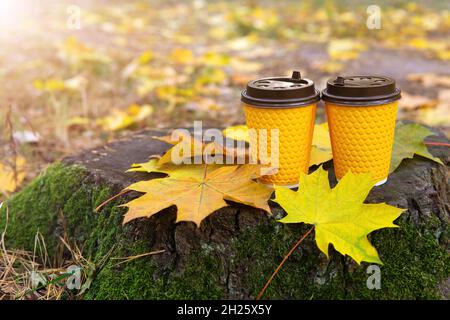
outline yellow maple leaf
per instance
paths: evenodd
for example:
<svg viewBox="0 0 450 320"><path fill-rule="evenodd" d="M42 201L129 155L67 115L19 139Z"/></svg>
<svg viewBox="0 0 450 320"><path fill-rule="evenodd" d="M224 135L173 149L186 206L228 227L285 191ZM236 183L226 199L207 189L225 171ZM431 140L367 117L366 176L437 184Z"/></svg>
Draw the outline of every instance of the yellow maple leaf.
<svg viewBox="0 0 450 320"><path fill-rule="evenodd" d="M339 72L343 70L345 66L341 63L336 61L331 60L321 63L319 63L315 65L317 69L324 72L333 74Z"/></svg>
<svg viewBox="0 0 450 320"><path fill-rule="evenodd" d="M14 169L7 165L0 163L0 194L9 194L15 191L21 184L25 178L25 169L26 161L24 157L18 156L16 160L16 166L14 174Z"/></svg>
<svg viewBox="0 0 450 320"><path fill-rule="evenodd" d="M241 203L271 212L267 203L273 191L266 186L256 183L253 179L259 176L260 166L246 165L238 166L182 165L178 166L170 164L160 171L168 174L168 177L138 182L131 185L127 189L144 193L144 195L124 205L129 209L124 218L124 223L143 217L150 217L160 211L173 205L177 206L177 222L184 221L192 221L199 227L202 220L220 208L227 206L226 200Z"/></svg>
<svg viewBox="0 0 450 320"><path fill-rule="evenodd" d="M446 49L448 50L440 50L436 52L437 57L442 60L446 60L446 61L450 60L450 50Z"/></svg>
<svg viewBox="0 0 450 320"><path fill-rule="evenodd" d="M183 64L187 65L192 64L195 62L195 58L193 53L191 50L183 48L176 48L171 52L170 57L170 59L174 62L178 64Z"/></svg>
<svg viewBox="0 0 450 320"><path fill-rule="evenodd" d="M328 123L326 122L324 123L315 125L312 143L311 155L310 160L310 166L314 165L318 165L322 163L326 162L332 159L332 152L331 143L329 135Z"/></svg>
<svg viewBox="0 0 450 320"><path fill-rule="evenodd" d="M332 159L332 155L331 142L329 136L328 124L326 122L324 123L315 125L312 146L310 162L310 166L314 165L318 165L322 163L326 162ZM239 140L249 142L248 129L247 125L238 125L234 126L230 126L223 130L223 134L227 137L235 140Z"/></svg>
<svg viewBox="0 0 450 320"><path fill-rule="evenodd" d="M162 168L163 166L162 166L158 164L158 160L157 158L153 158L148 161L149 162L143 163L133 164L129 170L126 171L129 172L145 172L150 173L155 172L166 173L166 170ZM168 166L164 166L166 169L167 167Z"/></svg>
<svg viewBox="0 0 450 320"><path fill-rule="evenodd" d="M183 131L178 131L178 133L176 134L171 134L164 136L152 136L154 139L174 145L178 143L184 139L184 138L188 138L192 136L191 135Z"/></svg>
<svg viewBox="0 0 450 320"><path fill-rule="evenodd" d="M211 66L218 67L225 66L229 64L231 59L230 56L220 53L212 51L206 53L202 56L200 60L203 64Z"/></svg>
<svg viewBox="0 0 450 320"><path fill-rule="evenodd" d="M363 261L382 264L377 252L366 236L373 231L384 228L392 228L399 227L392 222L405 210L382 203L376 204L363 204L373 186L373 182L370 174L363 174L355 175L350 172L342 178L336 187L331 189L329 185L328 174L322 167L309 175L301 175L299 183L300 187L297 192L281 187L275 187L275 201L287 212L287 216L279 221L285 223L307 223L315 226L315 239L318 247L328 258L328 249L330 244L342 254L351 256L358 264Z"/></svg>
<svg viewBox="0 0 450 320"><path fill-rule="evenodd" d="M148 105L139 105L133 104L128 107L126 111L119 110L115 109L111 111L112 114L106 117L99 119L96 121L98 125L102 126L103 130L112 131L116 131L124 129L129 127L134 124L138 123L144 120L150 116L153 112L153 107Z"/></svg>
<svg viewBox="0 0 450 320"><path fill-rule="evenodd" d="M37 79L33 81L34 88L40 91L54 92L66 90L68 91L72 90L73 91L77 91L86 86L88 80L81 76L76 76L67 80L55 79L51 78L46 80Z"/></svg>
<svg viewBox="0 0 450 320"><path fill-rule="evenodd" d="M138 122L143 120L149 116L152 115L153 111L153 107L152 107L148 105L142 105L142 106L135 104L133 104L129 106L127 111L130 116L132 117L135 122Z"/></svg>
<svg viewBox="0 0 450 320"><path fill-rule="evenodd" d="M177 131L177 133L164 136L153 136L154 139L170 144L173 146L166 151L162 156L158 158L158 164L162 165L167 163L174 162L174 156L179 160L183 160L195 158L209 160L206 162L210 164L215 162L216 158L211 156L218 156L218 158L222 157L221 161L229 160L230 157L234 158L238 157L241 159L248 159L248 150L239 146L229 145L224 145L217 141L209 142L205 142L194 137L189 134L182 131ZM229 159L223 159L224 155ZM191 163L182 161L187 164Z"/></svg>
<svg viewBox="0 0 450 320"><path fill-rule="evenodd" d="M212 162L216 159L215 156L219 157L228 155L234 158L238 155L238 153L245 157L246 155L246 149L241 150L241 149L230 146L224 146L218 142L215 141L207 143L193 138L188 140L183 139L179 142L174 144L166 153L162 155L158 162L160 165L171 162L174 162L174 156L179 160L184 160L190 158L198 158L203 159L208 161L208 163Z"/></svg>
<svg viewBox="0 0 450 320"><path fill-rule="evenodd" d="M141 65L147 64L153 59L154 55L152 51L144 51L138 58L138 60L139 64L143 64Z"/></svg>
<svg viewBox="0 0 450 320"><path fill-rule="evenodd" d="M413 73L407 75L407 80L418 82L422 84L427 88L432 87L450 87L450 75L444 75L433 73ZM402 94L402 100L403 98L403 92Z"/></svg>
<svg viewBox="0 0 450 320"><path fill-rule="evenodd" d="M415 110L425 108L434 108L437 104L437 100L433 99L431 99L425 96L417 95L410 94L406 92L402 92L402 98L399 102L399 109L405 112L410 112L408 111Z"/></svg>
<svg viewBox="0 0 450 320"><path fill-rule="evenodd" d="M200 75L196 78L195 84L198 88L204 85L215 84L221 84L227 80L227 75L222 69L214 68L206 68L201 71Z"/></svg>
<svg viewBox="0 0 450 320"><path fill-rule="evenodd" d="M33 85L35 89L42 91L60 91L65 89L66 88L65 83L63 80L55 79L49 79L45 80L37 79L33 81Z"/></svg>
<svg viewBox="0 0 450 320"><path fill-rule="evenodd" d="M250 73L254 78L254 74L260 71L264 66L262 63L255 62L242 59L242 58L235 57L231 60L230 64L232 68L235 72L248 73L246 74Z"/></svg>
<svg viewBox="0 0 450 320"><path fill-rule="evenodd" d="M70 118L67 123L68 126L86 126L90 124L91 120L91 119L87 117L76 116L71 118Z"/></svg>
<svg viewBox="0 0 450 320"><path fill-rule="evenodd" d="M112 63L111 58L81 42L77 38L73 36L69 36L60 46L60 56L71 64L78 66L85 62L90 62L102 64L108 64Z"/></svg>
<svg viewBox="0 0 450 320"><path fill-rule="evenodd" d="M338 61L342 61L358 59L360 52L364 51L367 49L366 45L361 42L356 41L352 39L336 39L330 41L328 47L328 53L331 59Z"/></svg>
<svg viewBox="0 0 450 320"><path fill-rule="evenodd" d="M232 126L228 127L225 129L223 131L224 136L234 140L240 141L244 141L249 142L248 126L244 125L235 125L237 126Z"/></svg>
<svg viewBox="0 0 450 320"><path fill-rule="evenodd" d="M191 88L179 88L175 86L170 85L166 85L164 86L160 86L155 89L156 96L160 99L166 101L172 101L178 103L184 103L188 101L193 97L195 93L193 89Z"/></svg>

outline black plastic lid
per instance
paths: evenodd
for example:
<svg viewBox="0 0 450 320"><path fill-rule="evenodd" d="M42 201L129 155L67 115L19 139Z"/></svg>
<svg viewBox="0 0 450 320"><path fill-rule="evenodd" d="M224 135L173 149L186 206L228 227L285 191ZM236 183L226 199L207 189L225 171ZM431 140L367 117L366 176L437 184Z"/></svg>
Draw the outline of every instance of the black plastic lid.
<svg viewBox="0 0 450 320"><path fill-rule="evenodd" d="M251 81L247 85L246 89L241 94L241 101L253 106L265 108L287 108L305 106L320 100L320 92L316 90L313 81L305 78L301 78L301 73L298 71L293 71L292 77L277 77L263 78Z"/></svg>
<svg viewBox="0 0 450 320"><path fill-rule="evenodd" d="M343 77L339 76L327 81L327 88L322 91L322 99L325 101L345 105L365 106L370 105L388 103L397 100L401 98L401 91L397 88L394 80L388 77L378 76L351 76Z"/></svg>

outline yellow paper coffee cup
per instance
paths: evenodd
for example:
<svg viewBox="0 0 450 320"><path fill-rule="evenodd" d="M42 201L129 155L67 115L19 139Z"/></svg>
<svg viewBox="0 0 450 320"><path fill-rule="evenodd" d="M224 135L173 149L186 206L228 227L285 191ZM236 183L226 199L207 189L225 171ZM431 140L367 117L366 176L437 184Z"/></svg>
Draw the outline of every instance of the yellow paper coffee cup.
<svg viewBox="0 0 450 320"><path fill-rule="evenodd" d="M301 77L300 72L294 71L291 78L287 77L275 77L258 79L248 83L247 87L242 93L242 99L247 125L249 129L251 156L269 168L270 173L261 177L260 182L267 184L293 187L298 185L298 180L301 173L307 173L309 167L316 106L320 98L319 92L315 89L313 81Z"/></svg>
<svg viewBox="0 0 450 320"><path fill-rule="evenodd" d="M389 173L394 135L398 101L400 97L400 92L393 79L387 77L371 76L348 76L328 80L327 87L322 93L322 98L325 102L332 147L334 168L337 179L341 179L347 172L358 173L371 173L375 184L379 185L386 182Z"/></svg>

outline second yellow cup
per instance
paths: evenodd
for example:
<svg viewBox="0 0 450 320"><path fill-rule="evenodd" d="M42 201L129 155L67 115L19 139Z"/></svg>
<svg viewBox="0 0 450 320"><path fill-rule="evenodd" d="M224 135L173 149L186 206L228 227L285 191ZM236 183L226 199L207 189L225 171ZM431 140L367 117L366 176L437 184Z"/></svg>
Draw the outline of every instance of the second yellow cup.
<svg viewBox="0 0 450 320"><path fill-rule="evenodd" d="M387 77L373 76L347 76L328 80L327 87L322 93L322 98L325 102L331 140L335 172L337 179L341 179L347 172L360 173L371 173L375 185L386 183L389 172L393 143L398 100L400 99L400 92L393 79Z"/></svg>
<svg viewBox="0 0 450 320"><path fill-rule="evenodd" d="M308 173L313 133L316 105L320 98L320 92L315 89L314 82L308 79L302 78L300 72L294 71L291 78L287 77L275 77L258 79L248 83L247 87L242 93L241 98L250 135L250 143L253 154L260 162L276 168L276 173L263 176L260 180L264 184L279 185L293 187L297 186L300 173Z"/></svg>

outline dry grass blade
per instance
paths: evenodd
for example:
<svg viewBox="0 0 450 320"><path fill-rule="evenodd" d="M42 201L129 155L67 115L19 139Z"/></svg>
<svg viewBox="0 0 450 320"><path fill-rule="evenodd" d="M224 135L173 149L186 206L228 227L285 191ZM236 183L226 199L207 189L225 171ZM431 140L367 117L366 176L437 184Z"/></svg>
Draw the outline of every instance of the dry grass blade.
<svg viewBox="0 0 450 320"><path fill-rule="evenodd" d="M88 277L84 274L95 264L84 257L80 248L76 245L70 246L67 241L61 238L61 241L66 249L58 253L59 257L54 262L50 262L49 255L43 234L36 232L33 252L29 252L24 250L8 249L6 241L10 211L5 203L0 202L0 208L5 207L5 226L0 238L0 300L45 300L76 299L78 292L69 290L66 285L66 282L73 273L69 268L71 266L78 266L82 272L81 284ZM67 259L67 251L71 254L71 259Z"/></svg>
<svg viewBox="0 0 450 320"><path fill-rule="evenodd" d="M108 199L102 203L97 207L96 207L94 211L97 212L99 212L101 208L102 208L109 203L119 197L131 191L132 190L126 189L124 189L119 193Z"/></svg>
<svg viewBox="0 0 450 320"><path fill-rule="evenodd" d="M122 261L114 265L115 266L121 265L121 264L130 262L134 260L148 256L159 254L165 252L165 250L157 250L155 251L154 251L142 254L126 257L111 258L113 259L111 260L122 260Z"/></svg>

